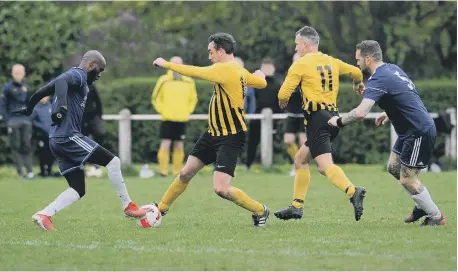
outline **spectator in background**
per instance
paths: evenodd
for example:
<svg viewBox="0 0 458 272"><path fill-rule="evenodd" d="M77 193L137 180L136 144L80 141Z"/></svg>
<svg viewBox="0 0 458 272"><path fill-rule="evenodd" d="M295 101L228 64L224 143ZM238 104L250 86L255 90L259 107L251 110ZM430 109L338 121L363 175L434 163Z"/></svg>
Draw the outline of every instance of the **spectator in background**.
<svg viewBox="0 0 458 272"><path fill-rule="evenodd" d="M12 113L13 110L27 105L29 86L23 82L25 75L25 69L23 65L19 64L15 64L12 68L12 78L14 79L3 86L1 94L1 110L3 115L3 119L7 127L10 140L10 147L12 151L12 156L19 176L28 178L30 179L34 177L32 170L32 149L31 145L32 131L32 124L29 116L25 116L21 114ZM27 173L26 176L23 171L24 166Z"/></svg>
<svg viewBox="0 0 458 272"><path fill-rule="evenodd" d="M87 98L83 116L82 130L82 134L86 136L92 135L94 140L101 145L104 145L104 138L106 134L106 131L103 124L102 116L103 112L101 100L97 89L94 83L89 86L89 91L87 95ZM98 165L94 165L88 169L87 176L92 177L90 176L101 177L102 175L102 169Z"/></svg>
<svg viewBox="0 0 458 272"><path fill-rule="evenodd" d="M42 99L35 107L30 117L32 121L34 132L35 139L37 140L37 147L38 155L40 166L40 171L39 176L43 177L60 176L60 173L54 174L52 172L52 166L55 160L50 150L49 145L49 132L52 122L51 116L52 108L51 104L49 101L49 96Z"/></svg>
<svg viewBox="0 0 458 272"><path fill-rule="evenodd" d="M290 158L292 164L292 169L289 175L291 176L295 176L295 172L294 159L296 154L298 150L298 145L296 141L296 133L299 137L299 146L303 145L306 141L306 137L304 121L302 96L299 85L294 91L291 96L288 103L286 110L288 112L288 116L286 120L286 130L284 136L284 142L287 147L287 152ZM300 55L296 53L293 57L293 62L297 61L300 57Z"/></svg>
<svg viewBox="0 0 458 272"><path fill-rule="evenodd" d="M275 66L272 60L266 57L262 62L260 69L266 76L267 86L263 89L255 89L254 91L256 100L255 105L255 113L261 113L264 108L268 108L272 109L273 113L278 113L282 112L279 106L278 101L278 92L281 86L281 82L275 76ZM252 164L255 159L258 145L260 141L260 135L261 125L260 120L251 120L249 124L248 147L247 149L246 164L247 169L250 169Z"/></svg>
<svg viewBox="0 0 458 272"><path fill-rule="evenodd" d="M246 114L248 114L255 113L256 107L256 100L255 96L254 89L250 87L247 87L246 89L244 103L244 110ZM235 57L235 61L239 63L242 67L244 67L244 63L242 59L239 57Z"/></svg>
<svg viewBox="0 0 458 272"><path fill-rule="evenodd" d="M173 71L169 70L166 75L161 76L158 80L152 94L152 103L157 113L161 115L162 121L160 131L161 142L160 149L157 156L160 169L160 175L165 178L168 174L168 169L170 148L173 141L173 153L172 157L173 163L173 175L177 177L183 165L184 155L184 142L186 130L186 125L189 119L189 115L194 111L197 103L197 94L194 80L189 77L183 76ZM170 59L170 63L183 64L182 57L175 56Z"/></svg>

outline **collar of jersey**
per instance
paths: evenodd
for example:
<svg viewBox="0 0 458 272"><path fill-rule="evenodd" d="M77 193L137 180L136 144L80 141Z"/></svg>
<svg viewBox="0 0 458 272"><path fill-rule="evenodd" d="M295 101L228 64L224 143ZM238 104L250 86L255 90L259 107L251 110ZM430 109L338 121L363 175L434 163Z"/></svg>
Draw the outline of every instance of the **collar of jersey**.
<svg viewBox="0 0 458 272"><path fill-rule="evenodd" d="M374 70L374 71L371 76L375 74L378 68L383 66L387 63L382 63L381 65L377 66Z"/></svg>
<svg viewBox="0 0 458 272"><path fill-rule="evenodd" d="M319 51L318 52L308 53L307 53L303 56L309 56L320 55L323 53Z"/></svg>

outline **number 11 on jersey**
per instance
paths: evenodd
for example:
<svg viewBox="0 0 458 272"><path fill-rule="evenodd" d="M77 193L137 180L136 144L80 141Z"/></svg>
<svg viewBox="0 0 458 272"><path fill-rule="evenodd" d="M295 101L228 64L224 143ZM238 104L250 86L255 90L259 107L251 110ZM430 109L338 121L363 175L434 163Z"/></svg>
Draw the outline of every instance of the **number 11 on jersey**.
<svg viewBox="0 0 458 272"><path fill-rule="evenodd" d="M331 92L332 92L332 71L330 66L328 65L324 66L317 66L317 70L319 71L321 76L322 90L324 92L326 92L326 85L325 70L327 71L328 77L328 91Z"/></svg>

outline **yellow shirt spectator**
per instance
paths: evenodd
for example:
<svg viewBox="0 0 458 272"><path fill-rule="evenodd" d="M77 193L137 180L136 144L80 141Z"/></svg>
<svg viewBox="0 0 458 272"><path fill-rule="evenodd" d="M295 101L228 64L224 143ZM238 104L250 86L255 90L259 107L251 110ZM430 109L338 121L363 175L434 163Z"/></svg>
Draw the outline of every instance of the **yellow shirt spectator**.
<svg viewBox="0 0 458 272"><path fill-rule="evenodd" d="M174 77L173 71L169 70L167 73L159 78L154 88L152 95L152 104L157 112L159 113L164 121L185 122L189 120L189 116L195 109L197 102L197 94L194 80L189 77L179 75L179 77Z"/></svg>

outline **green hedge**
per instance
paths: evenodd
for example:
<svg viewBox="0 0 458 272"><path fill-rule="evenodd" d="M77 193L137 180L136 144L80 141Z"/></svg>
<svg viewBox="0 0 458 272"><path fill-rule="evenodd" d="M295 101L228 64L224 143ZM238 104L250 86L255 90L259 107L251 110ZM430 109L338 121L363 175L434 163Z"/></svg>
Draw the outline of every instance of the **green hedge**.
<svg viewBox="0 0 458 272"><path fill-rule="evenodd" d="M335 155L336 163L381 163L386 160L390 149L389 126L376 128L372 120L363 120L342 130L334 145L336 150ZM102 98L105 114L118 114L121 109L129 108L133 114L151 114L155 113L151 103L151 93L155 84L156 78L126 78L106 83L102 81L98 87ZM132 121L132 145L134 162L155 162L160 140L159 135L159 121ZM456 80L445 80L441 81L417 81L416 85L425 104L429 111L433 112L442 111L449 107L456 107ZM361 97L355 95L351 89L351 85L342 83L338 100L340 112L347 112L360 103ZM285 122L279 121L277 125L277 132L274 136L274 163L287 163L287 157L283 141L283 132L285 128ZM196 85L198 92L198 103L195 113L207 113L209 99L213 91L210 83L197 80ZM187 137L185 145L185 152L189 153L192 148L193 144L207 127L207 121L191 121L187 128ZM104 145L114 152L118 152L117 136L118 132L118 121L106 121L105 125L108 132ZM0 163L11 161L6 134L1 134L0 139ZM443 145L444 137L440 136L435 147ZM373 111L381 111L376 106ZM244 160L244 154L241 159Z"/></svg>
<svg viewBox="0 0 458 272"><path fill-rule="evenodd" d="M390 142L389 127L387 126L375 129L374 120L364 120L342 130L334 145L336 149L335 156L336 161L340 163L380 163L386 161L390 148ZM133 114L151 114L155 112L151 104L151 93L155 84L156 78L130 78L113 81L109 84L101 84L99 88L104 104L105 113L117 114L123 108L129 108ZM132 126L133 136L133 160L137 162L156 161L156 155L160 141L159 136L159 122L151 121L133 121ZM441 81L417 81L416 85L425 104L429 111L434 112L444 110L449 107L456 107L456 80L445 80ZM350 84L342 84L340 90L338 101L340 112L347 112L360 103L361 97L354 94ZM277 124L277 132L274 136L274 163L286 162L287 157L283 143L283 133L286 123L280 120ZM210 83L197 80L196 84L199 99L195 113L207 113L209 99L213 91ZM185 150L187 154L199 136L207 127L206 121L191 121L191 125L188 125ZM115 152L117 151L117 122L110 121L105 123L110 134L107 140ZM439 137L437 145L443 143L443 137ZM381 111L379 107L374 107L373 112Z"/></svg>

